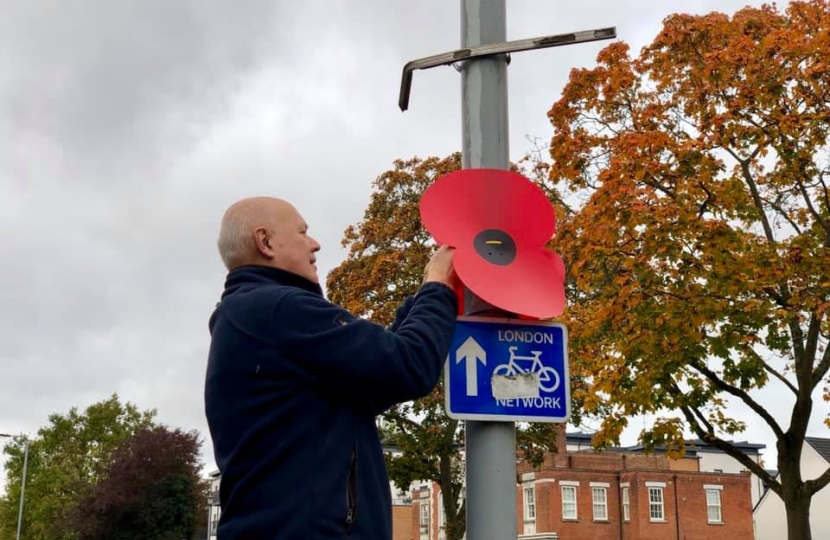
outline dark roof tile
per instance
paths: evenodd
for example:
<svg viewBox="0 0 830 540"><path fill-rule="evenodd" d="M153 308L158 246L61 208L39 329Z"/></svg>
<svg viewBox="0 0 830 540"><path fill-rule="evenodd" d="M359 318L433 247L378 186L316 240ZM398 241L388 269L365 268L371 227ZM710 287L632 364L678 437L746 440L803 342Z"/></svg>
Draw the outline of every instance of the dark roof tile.
<svg viewBox="0 0 830 540"><path fill-rule="evenodd" d="M830 439L825 438L809 437L805 437L805 441L809 443L829 464L830 462Z"/></svg>

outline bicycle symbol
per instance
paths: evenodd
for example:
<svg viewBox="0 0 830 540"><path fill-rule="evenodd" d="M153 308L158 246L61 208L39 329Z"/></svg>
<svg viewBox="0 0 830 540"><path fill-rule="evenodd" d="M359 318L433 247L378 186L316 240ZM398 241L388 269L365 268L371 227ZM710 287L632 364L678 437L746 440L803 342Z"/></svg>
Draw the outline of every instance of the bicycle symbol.
<svg viewBox="0 0 830 540"><path fill-rule="evenodd" d="M509 347L510 356L508 364L502 364L496 367L493 372L494 375L509 376L514 376L518 374L531 373L538 373L539 377L539 388L547 392L553 392L560 386L560 377L558 373L554 368L543 365L540 358L542 351L531 351L531 356L522 356L516 355L517 346ZM533 365L528 369L524 369L518 365L516 361L531 361Z"/></svg>

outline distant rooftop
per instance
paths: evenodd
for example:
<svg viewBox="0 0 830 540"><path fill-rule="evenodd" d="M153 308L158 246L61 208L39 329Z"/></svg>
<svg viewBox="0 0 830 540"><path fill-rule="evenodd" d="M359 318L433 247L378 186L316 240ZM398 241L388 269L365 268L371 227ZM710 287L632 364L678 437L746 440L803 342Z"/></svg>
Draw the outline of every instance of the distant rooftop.
<svg viewBox="0 0 830 540"><path fill-rule="evenodd" d="M752 443L745 441L730 441L731 444L737 448L744 450L760 450L766 448L766 444ZM687 444L690 444L694 446L700 451L721 451L712 445L700 439L696 439L692 441L687 441Z"/></svg>
<svg viewBox="0 0 830 540"><path fill-rule="evenodd" d="M809 443L829 464L830 462L830 439L824 438L809 437L805 437L805 441Z"/></svg>
<svg viewBox="0 0 830 540"><path fill-rule="evenodd" d="M699 439L686 441L686 449L685 454L688 456L693 456L699 453L721 453L722 451L716 447ZM752 443L744 441L727 441L735 447L747 454L760 454L760 450L766 448L765 444ZM644 445L636 445L613 448L613 450L621 452L643 452L645 449ZM660 453L665 452L665 447L660 446L653 449L653 453Z"/></svg>

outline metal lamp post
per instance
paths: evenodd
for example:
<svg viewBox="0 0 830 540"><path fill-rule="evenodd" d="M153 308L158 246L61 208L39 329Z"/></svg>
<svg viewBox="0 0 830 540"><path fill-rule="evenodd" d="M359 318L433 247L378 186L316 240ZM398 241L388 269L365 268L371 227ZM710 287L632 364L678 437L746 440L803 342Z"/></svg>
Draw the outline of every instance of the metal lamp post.
<svg viewBox="0 0 830 540"><path fill-rule="evenodd" d="M606 28L506 42L506 0L461 0L461 49L411 61L404 65L399 96L399 107L403 112L408 108L413 71L444 65L457 65L462 77L462 168L509 169L507 66L510 53L616 38L616 28ZM515 423L506 421L491 421L467 420L465 425L467 516L467 537L476 540L503 540L516 538L517 511L516 502L516 452ZM498 310L466 289L464 301L466 315L479 315Z"/></svg>
<svg viewBox="0 0 830 540"><path fill-rule="evenodd" d="M20 540L21 536L22 521L23 515L25 495L25 490L27 471L28 459L29 443L28 438L24 440L24 459L21 483L21 489L18 519L17 525L16 540ZM13 438L13 436L9 434L0 433L0 437L5 438Z"/></svg>

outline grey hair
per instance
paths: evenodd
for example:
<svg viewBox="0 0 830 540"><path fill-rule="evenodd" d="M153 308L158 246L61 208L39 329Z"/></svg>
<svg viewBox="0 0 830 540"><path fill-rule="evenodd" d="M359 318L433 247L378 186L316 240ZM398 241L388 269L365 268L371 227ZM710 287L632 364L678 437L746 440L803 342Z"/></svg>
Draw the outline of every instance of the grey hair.
<svg viewBox="0 0 830 540"><path fill-rule="evenodd" d="M219 254L226 268L230 270L244 263L255 247L251 233L254 226L254 220L249 212L229 211L223 217L217 242Z"/></svg>

